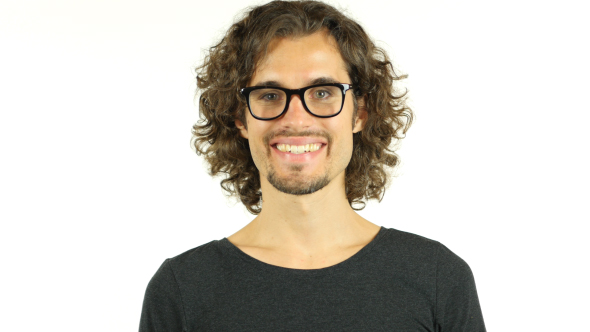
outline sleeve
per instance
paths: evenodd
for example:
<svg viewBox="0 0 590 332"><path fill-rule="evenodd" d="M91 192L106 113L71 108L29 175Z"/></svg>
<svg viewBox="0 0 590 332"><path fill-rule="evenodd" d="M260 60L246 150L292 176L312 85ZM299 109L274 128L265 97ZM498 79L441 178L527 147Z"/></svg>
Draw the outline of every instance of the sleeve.
<svg viewBox="0 0 590 332"><path fill-rule="evenodd" d="M471 270L467 263L440 243L437 255L436 308L435 316L437 332L486 332L475 284L474 278Z"/></svg>
<svg viewBox="0 0 590 332"><path fill-rule="evenodd" d="M184 310L179 287L173 272L169 259L167 258L149 282L146 290L140 319L139 332L181 332L186 331L186 324Z"/></svg>

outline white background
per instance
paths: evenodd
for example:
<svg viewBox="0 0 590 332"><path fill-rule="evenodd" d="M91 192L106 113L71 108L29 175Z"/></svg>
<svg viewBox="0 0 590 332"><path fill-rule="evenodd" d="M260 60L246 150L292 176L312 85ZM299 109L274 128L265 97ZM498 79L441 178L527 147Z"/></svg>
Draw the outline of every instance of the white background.
<svg viewBox="0 0 590 332"><path fill-rule="evenodd" d="M254 218L241 205L225 198L216 179L211 179L190 145L191 129L199 114L194 100L194 71L208 47L215 43L246 5L265 3L258 1L90 1L86 0L4 1L0 5L0 167L1 331L137 331L145 287L164 259L210 241L231 235ZM361 215L379 225L416 233L440 241L468 262L473 270L488 331L588 331L588 238L589 166L587 128L589 121L588 23L582 6L566 1L388 1L331 1L360 22L379 44L389 52L400 72L409 74L406 84L417 117L399 151L403 164L381 203L370 203Z"/></svg>

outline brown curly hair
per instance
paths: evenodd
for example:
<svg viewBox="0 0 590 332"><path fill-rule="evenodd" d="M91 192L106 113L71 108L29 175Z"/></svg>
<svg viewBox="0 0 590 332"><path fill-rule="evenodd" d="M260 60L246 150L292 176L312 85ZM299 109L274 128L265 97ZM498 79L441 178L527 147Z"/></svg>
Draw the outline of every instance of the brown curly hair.
<svg viewBox="0 0 590 332"><path fill-rule="evenodd" d="M353 135L353 152L351 160L345 171L346 194L351 207L356 210L364 209L367 199L382 199L390 175L385 168L398 166L399 158L390 144L404 137L413 120L413 113L406 103L407 90L399 96L392 83L407 76L397 76L385 51L375 45L360 25L330 5L316 1L273 1L264 5L249 9L241 20L231 26L221 42L210 48L202 65L197 68L197 93L201 93L199 100L200 119L193 127L191 144L195 147L197 155L203 155L209 166L209 175L228 174L221 182L221 187L230 195L237 194L242 202L253 215L261 212L261 196L259 172L253 161L247 140L241 136L234 122L238 118L245 124L246 102L239 92L250 81L258 62L265 54L268 44L273 38L306 36L323 29L327 30L337 43L353 85L355 98L366 96L367 121L363 130ZM354 207L355 203L362 206Z"/></svg>

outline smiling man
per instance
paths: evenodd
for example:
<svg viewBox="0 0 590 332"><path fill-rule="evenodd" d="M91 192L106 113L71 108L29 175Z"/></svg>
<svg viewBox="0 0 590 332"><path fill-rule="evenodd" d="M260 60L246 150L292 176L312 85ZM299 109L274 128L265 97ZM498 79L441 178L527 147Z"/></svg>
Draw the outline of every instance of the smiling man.
<svg viewBox="0 0 590 332"><path fill-rule="evenodd" d="M465 262L440 243L420 236L376 225L357 214L355 206L369 199L381 199L388 180L387 167L397 166L398 158L389 145L404 134L411 123L412 113L391 83L397 79L387 55L374 44L359 25L329 5L314 1L292 2L275 1L249 10L243 19L233 25L220 43L211 49L203 65L197 69L202 121L194 127L195 148L210 163L210 174L227 173L221 187L239 198L256 218L233 235L197 247L164 262L147 286L139 331L485 331L472 272Z"/></svg>

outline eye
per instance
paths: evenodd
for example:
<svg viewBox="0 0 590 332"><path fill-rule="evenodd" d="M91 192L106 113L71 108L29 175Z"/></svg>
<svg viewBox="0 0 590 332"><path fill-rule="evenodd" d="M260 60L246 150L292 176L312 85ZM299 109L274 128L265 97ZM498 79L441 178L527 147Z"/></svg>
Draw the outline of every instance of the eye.
<svg viewBox="0 0 590 332"><path fill-rule="evenodd" d="M263 95L262 95L260 99L266 100L269 101L275 101L279 99L279 95L275 93L267 93Z"/></svg>
<svg viewBox="0 0 590 332"><path fill-rule="evenodd" d="M326 90L315 90L313 94L314 98L323 99L324 99L330 96L330 92Z"/></svg>

